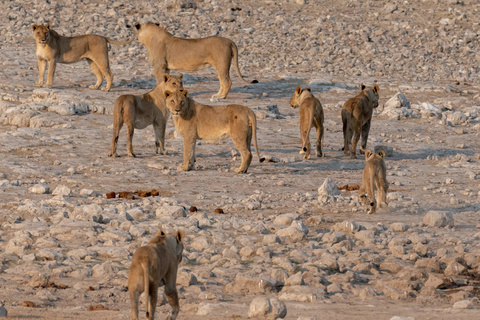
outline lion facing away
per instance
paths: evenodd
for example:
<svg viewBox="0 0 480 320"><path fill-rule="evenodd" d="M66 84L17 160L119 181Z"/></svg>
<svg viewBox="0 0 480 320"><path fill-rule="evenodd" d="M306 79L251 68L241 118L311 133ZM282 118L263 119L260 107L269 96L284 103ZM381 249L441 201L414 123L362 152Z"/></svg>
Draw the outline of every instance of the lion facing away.
<svg viewBox="0 0 480 320"><path fill-rule="evenodd" d="M134 37L126 41L117 41L98 35L93 34L71 37L62 36L50 28L49 24L45 25L33 25L32 28L36 42L36 51L39 73L39 81L35 85L39 87L43 86L46 67L48 61L48 73L46 85L48 88L52 86L57 63L69 64L77 62L85 58L98 79L95 85L90 86L91 89L98 89L106 76L107 82L105 90L109 91L113 81L113 75L110 70L108 54L108 43L116 45L120 45L127 44L133 41Z"/></svg>
<svg viewBox="0 0 480 320"><path fill-rule="evenodd" d="M123 95L116 99L114 106L114 114L113 135L109 157L117 157L116 151L120 130L125 122L127 129L127 148L128 156L135 157L133 150L132 144L134 129L143 129L149 125L153 125L155 137L155 149L157 154L166 154L165 147L165 136L166 124L170 114L168 109L165 104L165 100L163 92L166 90L172 90L183 89L182 79L183 75L181 73L178 77L165 74L162 78L162 82L151 91L141 96L133 95Z"/></svg>
<svg viewBox="0 0 480 320"><path fill-rule="evenodd" d="M311 128L315 126L317 132L316 151L317 157L323 157L322 149L324 133L324 125L323 127L324 117L323 108L319 100L311 93L311 89L307 87L303 89L299 86L298 86L292 96L290 103L291 108L299 108L300 120L300 130L302 142L302 149L299 153L304 153L304 159L310 159L310 143L309 136Z"/></svg>
<svg viewBox="0 0 480 320"><path fill-rule="evenodd" d="M247 107L239 105L215 106L210 106L201 104L188 97L188 90L181 91L179 90L174 92L165 91L166 104L172 114L176 130L183 138L183 146L184 150L183 159L183 165L177 168L181 171L187 171L191 169L195 161L195 147L197 139L209 141L217 141L222 140L230 136L241 154L242 161L240 167L234 170L238 173L246 173L252 160L251 146L252 138L254 143L255 150L260 162L265 161L260 156L257 146L256 129L256 117L254 112Z"/></svg>
<svg viewBox="0 0 480 320"><path fill-rule="evenodd" d="M138 303L141 293L145 291L146 305L146 316L148 320L153 320L157 303L158 287L165 284L165 295L169 304L172 308L172 312L168 319L175 320L180 310L179 305L176 284L178 266L182 260L183 242L186 234L182 231L178 231L173 235L167 235L159 229L157 233L145 246L138 248L133 256L131 266L129 270L128 286L131 302L131 318L137 320L138 318Z"/></svg>
<svg viewBox="0 0 480 320"><path fill-rule="evenodd" d="M238 50L236 44L231 40L223 37L213 36L205 38L193 39L184 39L176 37L166 31L158 25L147 23L145 24L135 24L138 34L138 38L141 43L145 45L148 51L149 59L153 64L155 76L158 84L161 79L162 75L170 70L178 70L184 72L190 72L200 70L208 67L213 66L217 72L220 83L220 90L211 97L225 99L229 91L232 83L229 74L231 62L233 57L235 69L237 74L243 82L249 84L240 73L238 63ZM252 83L257 83L255 79Z"/></svg>
<svg viewBox="0 0 480 320"><path fill-rule="evenodd" d="M358 196L360 201L365 205L369 205L370 207L368 213L371 214L375 213L377 207L381 208L388 205L386 198L387 191L389 186L386 177L386 166L383 158L385 157L385 152L381 151L377 154L373 153L369 150L365 150L365 157L366 163L363 171L362 182ZM374 194L375 190L377 190L378 204Z"/></svg>
<svg viewBox="0 0 480 320"><path fill-rule="evenodd" d="M361 152L363 152L366 148L368 136L370 128L373 111L374 108L378 107L379 96L378 92L380 88L376 85L372 87L365 87L362 83L361 88L361 92L354 97L347 100L344 104L341 110L341 114L343 126L344 148L343 148L345 155L349 155L353 158L357 158L356 153L356 149L359 138L362 137Z"/></svg>

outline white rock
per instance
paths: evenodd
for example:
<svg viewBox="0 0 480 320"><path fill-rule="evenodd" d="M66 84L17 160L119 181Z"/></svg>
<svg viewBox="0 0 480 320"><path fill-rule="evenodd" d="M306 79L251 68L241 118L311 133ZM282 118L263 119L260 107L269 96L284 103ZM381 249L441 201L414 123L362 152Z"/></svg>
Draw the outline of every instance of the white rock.
<svg viewBox="0 0 480 320"><path fill-rule="evenodd" d="M471 309L473 308L473 304L471 300L462 300L454 303L453 308L456 309Z"/></svg>
<svg viewBox="0 0 480 320"><path fill-rule="evenodd" d="M271 299L264 297L258 297L253 299L249 306L248 317L251 318L266 319L270 319L274 320L279 318L283 319L287 313L287 309L285 303L276 299L272 298Z"/></svg>
<svg viewBox="0 0 480 320"><path fill-rule="evenodd" d="M29 192L37 194L45 194L49 192L49 187L42 183L38 183L40 184L35 184L35 185L29 188Z"/></svg>
<svg viewBox="0 0 480 320"><path fill-rule="evenodd" d="M324 181L324 182L320 188L318 190L318 194L321 195L328 195L333 196L340 195L340 191L339 191L337 186L334 181L330 178L326 178Z"/></svg>
<svg viewBox="0 0 480 320"><path fill-rule="evenodd" d="M453 227L454 223L454 220L451 213L450 212L434 211L430 211L424 216L423 221L423 223L428 226L433 227L447 227L445 226Z"/></svg>
<svg viewBox="0 0 480 320"><path fill-rule="evenodd" d="M54 190L52 193L55 196L59 195L64 196L70 196L71 194L71 189L66 186L62 185L58 185Z"/></svg>

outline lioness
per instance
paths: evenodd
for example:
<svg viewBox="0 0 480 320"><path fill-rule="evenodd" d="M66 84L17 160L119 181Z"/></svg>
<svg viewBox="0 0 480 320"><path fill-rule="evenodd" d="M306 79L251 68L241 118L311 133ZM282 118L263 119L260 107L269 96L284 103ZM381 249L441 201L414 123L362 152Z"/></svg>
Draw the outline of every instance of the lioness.
<svg viewBox="0 0 480 320"><path fill-rule="evenodd" d="M322 157L322 149L324 130L323 121L324 123L324 117L323 108L319 100L311 93L311 89L307 87L303 89L299 86L298 86L292 96L290 103L291 108L299 108L300 120L300 130L302 142L302 149L300 153L304 153L304 159L310 159L310 143L309 136L312 126L315 126L317 132L316 153L318 157Z"/></svg>
<svg viewBox="0 0 480 320"><path fill-rule="evenodd" d="M166 104L172 114L176 130L183 138L183 146L184 150L183 161L183 165L177 168L181 171L187 171L191 169L195 161L195 147L197 139L209 141L216 141L224 139L230 136L241 154L242 159L241 166L234 170L238 173L246 173L252 160L251 143L253 136L254 147L260 162L264 162L264 158L260 158L257 146L256 131L256 117L254 112L247 107L239 105L215 106L210 106L201 104L188 97L188 90L180 91L173 92L165 91Z"/></svg>
<svg viewBox="0 0 480 320"><path fill-rule="evenodd" d="M131 266L129 270L128 286L131 302L131 318L137 320L138 318L138 301L142 292L145 292L146 304L146 315L147 319L154 319L155 312L157 301L158 287L165 284L165 295L172 308L172 312L168 319L175 320L180 310L178 300L176 285L177 272L178 266L182 259L182 254L184 246L182 241L186 234L182 231L177 231L175 235L167 235L159 229L157 233L145 246L138 248L133 256Z"/></svg>
<svg viewBox="0 0 480 320"><path fill-rule="evenodd" d="M360 201L364 204L370 206L368 213L371 214L375 213L376 207L380 208L388 205L386 201L386 195L388 188L388 183L386 179L386 166L383 159L385 156L385 152L381 151L377 154L373 153L369 150L365 150L365 157L366 163L363 171L362 182L358 196ZM377 192L377 196L379 199L378 205L375 196L375 189Z"/></svg>
<svg viewBox="0 0 480 320"><path fill-rule="evenodd" d="M342 121L343 123L344 147L343 149L346 156L350 154L351 158L357 158L356 153L356 147L361 133L362 139L361 149L362 154L366 148L368 136L370 128L373 109L378 107L379 93L378 95L379 88L377 85L370 87L365 87L362 83L361 88L361 92L354 97L347 100L344 104L341 110ZM352 140L352 134L353 138L353 143Z"/></svg>
<svg viewBox="0 0 480 320"><path fill-rule="evenodd" d="M216 69L220 83L220 90L211 98L226 98L232 84L229 73L231 62L233 57L236 72L243 82L248 83L242 76L239 70L238 61L238 50L236 44L229 39L217 36L195 39L184 39L175 37L158 25L148 23L144 24L136 24L135 26L138 31L138 40L147 47L149 59L153 64L155 75L157 82L161 81L162 75L169 70L177 70L185 72L197 71L212 66ZM255 80L250 83L259 82Z"/></svg>
<svg viewBox="0 0 480 320"><path fill-rule="evenodd" d="M133 41L134 37L126 41L117 41L101 36L92 34L73 37L65 37L60 35L50 28L50 24L45 25L33 25L32 28L36 42L36 51L39 73L39 81L34 85L40 87L43 85L45 71L47 62L49 67L46 85L49 89L52 85L57 62L66 64L78 62L83 59L86 59L97 78L97 83L89 87L92 89L98 89L102 83L104 78L107 77L107 84L104 90L109 91L113 81L113 75L110 70L108 55L108 43L116 45L120 45L127 44Z"/></svg>
<svg viewBox="0 0 480 320"><path fill-rule="evenodd" d="M143 129L152 124L154 128L156 153L166 154L164 147L166 123L170 114L169 110L165 105L164 90L170 90L183 89L182 79L183 75L181 74L177 77L164 74L162 82L151 91L141 96L133 95L123 95L116 99L114 106L114 114L113 135L109 157L117 157L116 149L120 131L125 122L127 129L127 148L128 156L135 157L133 151L132 142L134 129Z"/></svg>

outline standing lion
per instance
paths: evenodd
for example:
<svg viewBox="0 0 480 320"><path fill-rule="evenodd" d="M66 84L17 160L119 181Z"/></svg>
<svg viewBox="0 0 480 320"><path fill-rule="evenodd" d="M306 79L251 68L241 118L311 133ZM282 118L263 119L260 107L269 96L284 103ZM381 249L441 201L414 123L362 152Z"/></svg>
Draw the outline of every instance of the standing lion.
<svg viewBox="0 0 480 320"><path fill-rule="evenodd" d="M108 54L108 43L116 45L120 45L127 44L133 41L134 37L126 41L117 41L98 35L91 34L72 37L68 37L62 36L50 28L50 23L44 26L40 25L33 25L32 28L36 42L36 51L39 73L39 81L35 85L39 87L43 86L45 69L48 61L48 74L46 86L50 88L52 86L57 63L69 64L77 62L85 58L98 79L95 85L90 86L91 89L98 89L106 76L107 82L105 90L109 91L113 81L113 75L110 70Z"/></svg>
<svg viewBox="0 0 480 320"><path fill-rule="evenodd" d="M372 87L365 87L362 83L361 88L361 92L354 97L347 100L344 104L341 110L341 115L343 124L344 148L343 148L345 155L349 155L353 158L357 158L356 153L356 147L361 134L362 139L361 150L362 153L366 149L367 141L370 128L373 111L374 108L378 107L379 95L379 87L376 85Z"/></svg>
<svg viewBox="0 0 480 320"><path fill-rule="evenodd" d="M304 159L310 159L310 143L309 136L312 126L315 126L317 132L316 151L317 157L323 157L322 148L324 132L324 117L323 108L319 100L311 93L311 89L308 87L302 89L299 85L291 97L290 104L292 108L300 108L299 112L300 114L300 130L302 142L302 149L299 153L304 153Z"/></svg>
<svg viewBox="0 0 480 320"><path fill-rule="evenodd" d="M368 213L371 214L375 213L377 207L381 208L388 205L386 198L387 191L389 185L386 178L386 166L383 158L385 157L385 152L381 151L377 154L373 153L369 150L365 150L365 161L366 161L362 177L362 184L359 190L358 198L365 205L369 205L370 207ZM378 203L375 197L375 189L377 192Z"/></svg>
<svg viewBox="0 0 480 320"><path fill-rule="evenodd" d="M241 75L238 64L238 50L236 45L232 40L222 37L214 36L196 39L184 39L176 37L166 31L158 25L148 23L144 24L136 24L135 26L138 32L138 40L147 47L149 59L153 64L155 76L158 84L165 72L172 70L176 70L184 72L190 72L200 70L212 66L217 70L220 83L220 91L211 97L224 99L228 94L232 84L229 73L232 59L233 58L236 72L242 81L249 84ZM259 82L255 80L250 83Z"/></svg>

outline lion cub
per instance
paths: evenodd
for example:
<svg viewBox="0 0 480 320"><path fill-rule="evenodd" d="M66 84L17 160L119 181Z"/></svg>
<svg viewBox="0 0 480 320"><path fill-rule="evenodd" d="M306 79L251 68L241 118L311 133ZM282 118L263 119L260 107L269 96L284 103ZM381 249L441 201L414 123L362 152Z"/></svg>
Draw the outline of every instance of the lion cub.
<svg viewBox="0 0 480 320"><path fill-rule="evenodd" d="M310 143L309 136L312 126L315 126L317 133L316 151L317 157L322 157L322 148L324 132L324 125L323 127L324 117L323 108L319 100L311 93L311 89L307 87L303 89L299 86L298 86L292 96L290 103L291 108L299 108L300 120L300 130L302 142L302 149L299 154L305 153L304 159L310 159Z"/></svg>
<svg viewBox="0 0 480 320"><path fill-rule="evenodd" d="M364 204L370 206L368 213L371 214L375 213L376 207L381 208L388 205L386 201L386 195L388 188L388 183L386 179L386 166L383 158L385 157L385 152L381 151L377 154L373 153L369 150L365 150L366 163L363 171L362 186L360 187L358 196L360 201ZM379 200L378 205L374 194L376 188L377 196Z"/></svg>
<svg viewBox="0 0 480 320"><path fill-rule="evenodd" d="M114 114L113 135L109 157L117 157L116 149L120 131L125 122L128 131L127 142L127 148L128 156L135 157L133 151L132 142L134 129L143 129L152 124L154 128L156 153L166 154L164 147L166 124L170 114L169 110L165 105L165 99L163 93L166 90L170 90L183 89L182 79L183 75L181 74L177 77L164 74L162 82L151 91L141 96L133 95L123 95L116 99L114 106Z"/></svg>
<svg viewBox="0 0 480 320"><path fill-rule="evenodd" d="M172 113L173 118L176 130L183 138L184 155L183 156L183 165L177 168L181 171L187 171L191 169L195 161L195 147L197 139L209 141L217 141L222 140L230 136L241 154L242 159L241 166L234 170L238 173L246 173L252 160L251 146L252 138L254 143L255 150L260 162L264 162L264 158L260 158L257 146L256 131L256 117L254 112L247 107L239 105L215 106L210 106L201 104L188 97L188 90L173 92L165 91L166 104Z"/></svg>
<svg viewBox="0 0 480 320"><path fill-rule="evenodd" d="M39 81L35 85L39 87L43 85L47 61L49 66L47 81L46 86L50 88L52 85L57 63L63 63L67 64L77 62L83 59L86 59L97 78L97 83L89 88L93 89L98 89L102 83L104 78L107 77L107 84L105 90L109 91L113 81L113 75L110 70L108 54L108 43L116 45L120 45L127 44L133 41L134 37L126 41L116 41L102 36L91 34L73 37L65 37L60 35L50 28L50 23L44 26L40 25L33 25L32 28L36 42L36 51L39 73Z"/></svg>
<svg viewBox="0 0 480 320"><path fill-rule="evenodd" d="M154 319L154 317L157 301L158 287L165 284L165 295L172 308L171 316L167 318L175 320L180 310L178 300L176 285L177 272L178 266L182 259L182 254L184 246L182 242L185 236L184 231L177 231L175 235L167 235L159 229L157 233L145 246L138 248L133 256L128 279L128 286L131 302L131 318L137 320L138 318L138 301L142 292L145 292L146 304L146 315L147 319Z"/></svg>
<svg viewBox="0 0 480 320"><path fill-rule="evenodd" d="M360 93L345 102L341 110L341 115L343 124L344 148L343 148L345 155L349 155L353 158L357 158L356 153L356 147L361 134L362 140L361 149L362 154L365 151L373 113L373 109L378 107L379 96L378 92L380 88L376 85L372 87L366 87L362 84Z"/></svg>

